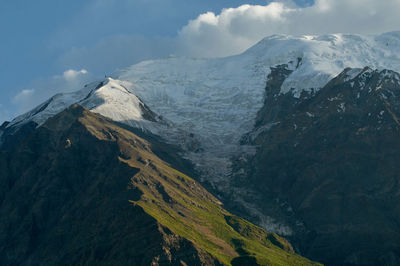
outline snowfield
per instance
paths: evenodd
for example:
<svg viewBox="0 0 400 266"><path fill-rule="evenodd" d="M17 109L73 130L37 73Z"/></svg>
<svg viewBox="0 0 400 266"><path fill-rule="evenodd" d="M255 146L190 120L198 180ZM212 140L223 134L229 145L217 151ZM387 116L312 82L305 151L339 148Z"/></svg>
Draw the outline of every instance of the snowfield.
<svg viewBox="0 0 400 266"><path fill-rule="evenodd" d="M207 59L176 57L141 62L120 72L116 79L109 78L103 81L90 84L81 90L74 93L56 95L46 102L28 113L14 119L7 127L17 126L31 120L43 124L47 118L56 114L74 103L78 103L91 110L117 121L149 131L164 138L171 143L179 145L186 151L185 156L193 161L200 168L208 170L203 173L203 178L223 187L230 169L230 158L239 154L252 152L255 148L238 145L240 138L252 129L256 114L263 104L266 81L271 67L285 63L294 72L285 80L280 93L292 93L294 97L298 97L302 91L321 88L331 79L347 67L363 69L366 65L373 69L389 69L400 72L400 32L392 32L374 36L336 34L319 36L298 36L274 35L264 39L240 55L223 58ZM145 120L141 105L146 105L161 118L155 121Z"/></svg>

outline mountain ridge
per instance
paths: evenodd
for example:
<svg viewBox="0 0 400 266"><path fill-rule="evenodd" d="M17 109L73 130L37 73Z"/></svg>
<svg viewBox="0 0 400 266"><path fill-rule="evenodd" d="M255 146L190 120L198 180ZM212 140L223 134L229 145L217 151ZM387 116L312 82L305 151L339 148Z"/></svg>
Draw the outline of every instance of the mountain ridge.
<svg viewBox="0 0 400 266"><path fill-rule="evenodd" d="M244 186L251 190L254 195L244 195L248 202L254 202L263 213L275 213L275 217L291 227L294 235L287 237L309 256L330 265L397 265L399 261L399 232L398 225L400 214L396 203L399 196L398 171L400 126L398 118L399 114L400 73L386 70L373 70L367 67L354 76L351 69L346 69L323 88L316 92L305 92L298 98L278 93L283 79L291 72L283 65L273 70L266 89L268 95L264 107L260 110L255 128L241 141L258 146L257 154L243 160L235 160L236 166L232 184L239 192ZM278 202L275 205L268 202Z"/></svg>
<svg viewBox="0 0 400 266"><path fill-rule="evenodd" d="M238 262L283 265L310 265L309 261L295 254L287 241L274 234L269 233L224 210L219 200L210 194L195 181L177 170L154 155L152 146L157 144L151 143L118 126L108 119L86 110L78 105L74 105L49 119L9 150L0 150L0 169L7 175L1 177L0 201L2 217L8 217L0 222L0 260L2 265L100 264L169 265L210 265L233 264Z"/></svg>
<svg viewBox="0 0 400 266"><path fill-rule="evenodd" d="M78 92L55 96L29 113L3 125L0 129L1 144L6 138L8 143L19 142L23 136L72 104L79 102L92 111L146 134L156 136L162 142L179 147L173 152L176 158L181 157L192 163L198 179L234 212L245 216L265 228L284 235L294 240L295 246L313 258L326 262L346 263L350 265L367 264L368 255L361 249L352 254L351 237L338 238L319 229L324 226L337 229L339 222L331 224L319 216L322 208L316 203L325 201L337 211L344 210L343 206L327 199L326 195L314 192L331 186L334 197L343 199L343 195L353 193L344 189L342 182L356 185L357 176L367 176L373 184L379 179L376 173L382 173L382 183L396 199L396 175L385 168L374 168L373 154L367 155L367 147L383 154L390 170L395 168L396 152L385 142L386 150L379 148L379 135L392 141L396 146L395 129L400 124L397 88L400 83L400 31L371 36L338 34L315 36L304 35L300 36L275 35L266 38L242 54L225 58L207 59L173 57L142 62L120 72L117 77L90 84ZM388 244L373 248L377 254L386 254L390 259L371 257L371 261L396 264L398 256L394 238L388 235ZM320 153L326 148L337 154L351 153L352 162L340 161L341 158ZM373 202L369 202L370 211L390 216L389 221L396 221L396 210L383 214ZM337 261L327 250L333 246L338 247ZM306 241L318 245L327 245L318 251ZM358 198L348 196L356 202L347 202L348 206L356 206ZM323 158L332 164L317 167ZM308 214L302 209L315 205ZM18 124L26 123L18 135ZM340 240L347 249L335 246ZM359 125L361 120L362 125L353 133L354 125ZM384 236L387 232L377 229L381 234L377 239ZM390 126L381 131L379 124ZM336 216L352 221L350 216ZM330 236L338 242L330 243ZM350 235L356 232L350 230L345 232ZM359 194L368 195L363 189ZM360 212L364 206L357 205ZM316 168L307 168L308 163ZM291 191L297 186L297 193ZM362 237L352 235L361 241ZM375 157L380 162L383 157ZM365 243L362 248L370 248ZM363 168L372 170L366 173ZM385 219L378 221L385 224ZM393 207L380 206L389 209Z"/></svg>
<svg viewBox="0 0 400 266"><path fill-rule="evenodd" d="M337 34L316 36L306 35L299 36L277 35L267 37L240 55L225 58L203 59L176 57L141 62L117 73L115 79L111 78L90 84L78 92L56 96L57 103L37 114L32 118L21 116L13 120L6 128L11 128L16 122L37 120L39 124L63 109L88 97L82 105L92 110L115 120L159 136L169 143L180 146L184 152L183 156L193 162L195 166L203 171L200 176L201 180L217 190L230 190L226 181L231 174L232 164L231 158L239 154L254 154L256 148L251 145L239 145L242 137L252 130L258 111L262 108L265 95L265 85L272 68L285 63L292 72L283 82L280 90L281 94L289 93L296 98L304 91L317 91L347 67L362 69L366 66L380 69L385 68L400 72L400 32L390 32L372 36ZM123 101L124 91L128 93L131 104ZM141 105L153 115L145 118ZM101 85L94 94L90 96L90 90Z"/></svg>

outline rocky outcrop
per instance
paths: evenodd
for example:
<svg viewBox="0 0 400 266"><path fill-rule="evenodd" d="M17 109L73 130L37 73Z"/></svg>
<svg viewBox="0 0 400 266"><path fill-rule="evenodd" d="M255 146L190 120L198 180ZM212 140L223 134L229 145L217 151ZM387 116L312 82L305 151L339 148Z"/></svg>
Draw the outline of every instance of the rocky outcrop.
<svg viewBox="0 0 400 266"><path fill-rule="evenodd" d="M379 71L366 68L362 70L346 69L323 88L316 92L312 90L303 93L297 98L290 93L279 93L282 78L290 72L284 67L273 68L266 88L267 95L265 105L259 113L254 130L243 138L243 142L258 146L257 153L250 161L239 164L235 167L246 173L236 176L236 186L249 187L258 192L258 205L267 213L275 212L277 218L292 225L294 234L291 238L304 255L331 265L398 265L400 261L400 209L397 203L400 199L399 173L400 169L400 77L398 73L387 70ZM271 202L278 203L271 208Z"/></svg>

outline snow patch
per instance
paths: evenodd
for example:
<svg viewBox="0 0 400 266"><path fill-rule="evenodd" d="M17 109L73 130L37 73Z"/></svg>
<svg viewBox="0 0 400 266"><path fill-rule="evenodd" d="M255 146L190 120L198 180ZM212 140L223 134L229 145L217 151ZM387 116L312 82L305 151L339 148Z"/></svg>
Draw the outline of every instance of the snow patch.
<svg viewBox="0 0 400 266"><path fill-rule="evenodd" d="M346 103L340 103L338 106L337 112L342 113L346 111L345 104Z"/></svg>
<svg viewBox="0 0 400 266"><path fill-rule="evenodd" d="M315 117L315 115L309 112L306 112L307 116L311 118Z"/></svg>
<svg viewBox="0 0 400 266"><path fill-rule="evenodd" d="M363 70L359 68L355 68L353 69L354 68L350 69L350 70L346 72L346 79L345 77L344 82L350 81L351 80L358 76L362 71ZM353 82L352 82L353 84L355 83ZM351 85L352 87L354 86L352 85Z"/></svg>

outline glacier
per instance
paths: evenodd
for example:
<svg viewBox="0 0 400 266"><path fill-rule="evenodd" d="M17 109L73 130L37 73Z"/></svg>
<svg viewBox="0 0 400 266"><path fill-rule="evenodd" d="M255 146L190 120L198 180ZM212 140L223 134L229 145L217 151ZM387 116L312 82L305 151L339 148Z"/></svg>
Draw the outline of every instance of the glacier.
<svg viewBox="0 0 400 266"><path fill-rule="evenodd" d="M299 97L303 91L318 90L347 67L362 69L367 66L373 69L389 69L400 72L400 32L391 32L386 34L368 36L343 34L290 36L286 35L274 35L265 38L242 54L223 58L195 58L172 56L162 59L145 61L118 72L111 78L89 84L77 92L56 95L33 110L14 119L7 127L14 127L29 121L34 121L40 125L47 119L73 104L78 103L90 110L103 115L113 120L146 130L163 138L170 143L178 145L185 151L184 156L192 161L201 171L203 180L207 180L221 189L228 187L231 162L231 157L243 154L251 154L256 148L239 144L241 137L252 129L258 111L264 104L266 83L271 67L284 64L293 71L282 86L281 93L292 93L293 97ZM143 106L147 105L157 116L152 121L145 118Z"/></svg>
<svg viewBox="0 0 400 266"><path fill-rule="evenodd" d="M292 72L282 85L280 93L285 94L289 93L298 98L303 91L315 91L322 87L346 68L352 68L347 78L351 79L360 73L367 66L371 69L389 69L400 73L400 31L368 36L343 34L290 36L286 35L274 35L265 38L242 54L223 58L195 58L172 56L166 58L141 62L121 71L116 72L113 76L87 85L79 91L56 95L32 110L14 119L5 128L16 128L30 121L34 121L40 126L50 117L55 115L75 103L111 119L159 136L168 142L182 148L183 152L182 156L192 161L200 174L201 181L209 183L218 191L228 191L233 188L230 183L232 158L242 158L254 154L256 147L247 145L240 145L240 139L253 129L257 113L263 106L265 98L265 86L272 67L285 64ZM261 225L268 229L284 235L292 234L290 228L261 213L257 208L240 198L240 193L253 193L249 191L237 191L237 202L243 205L255 216L260 217Z"/></svg>

